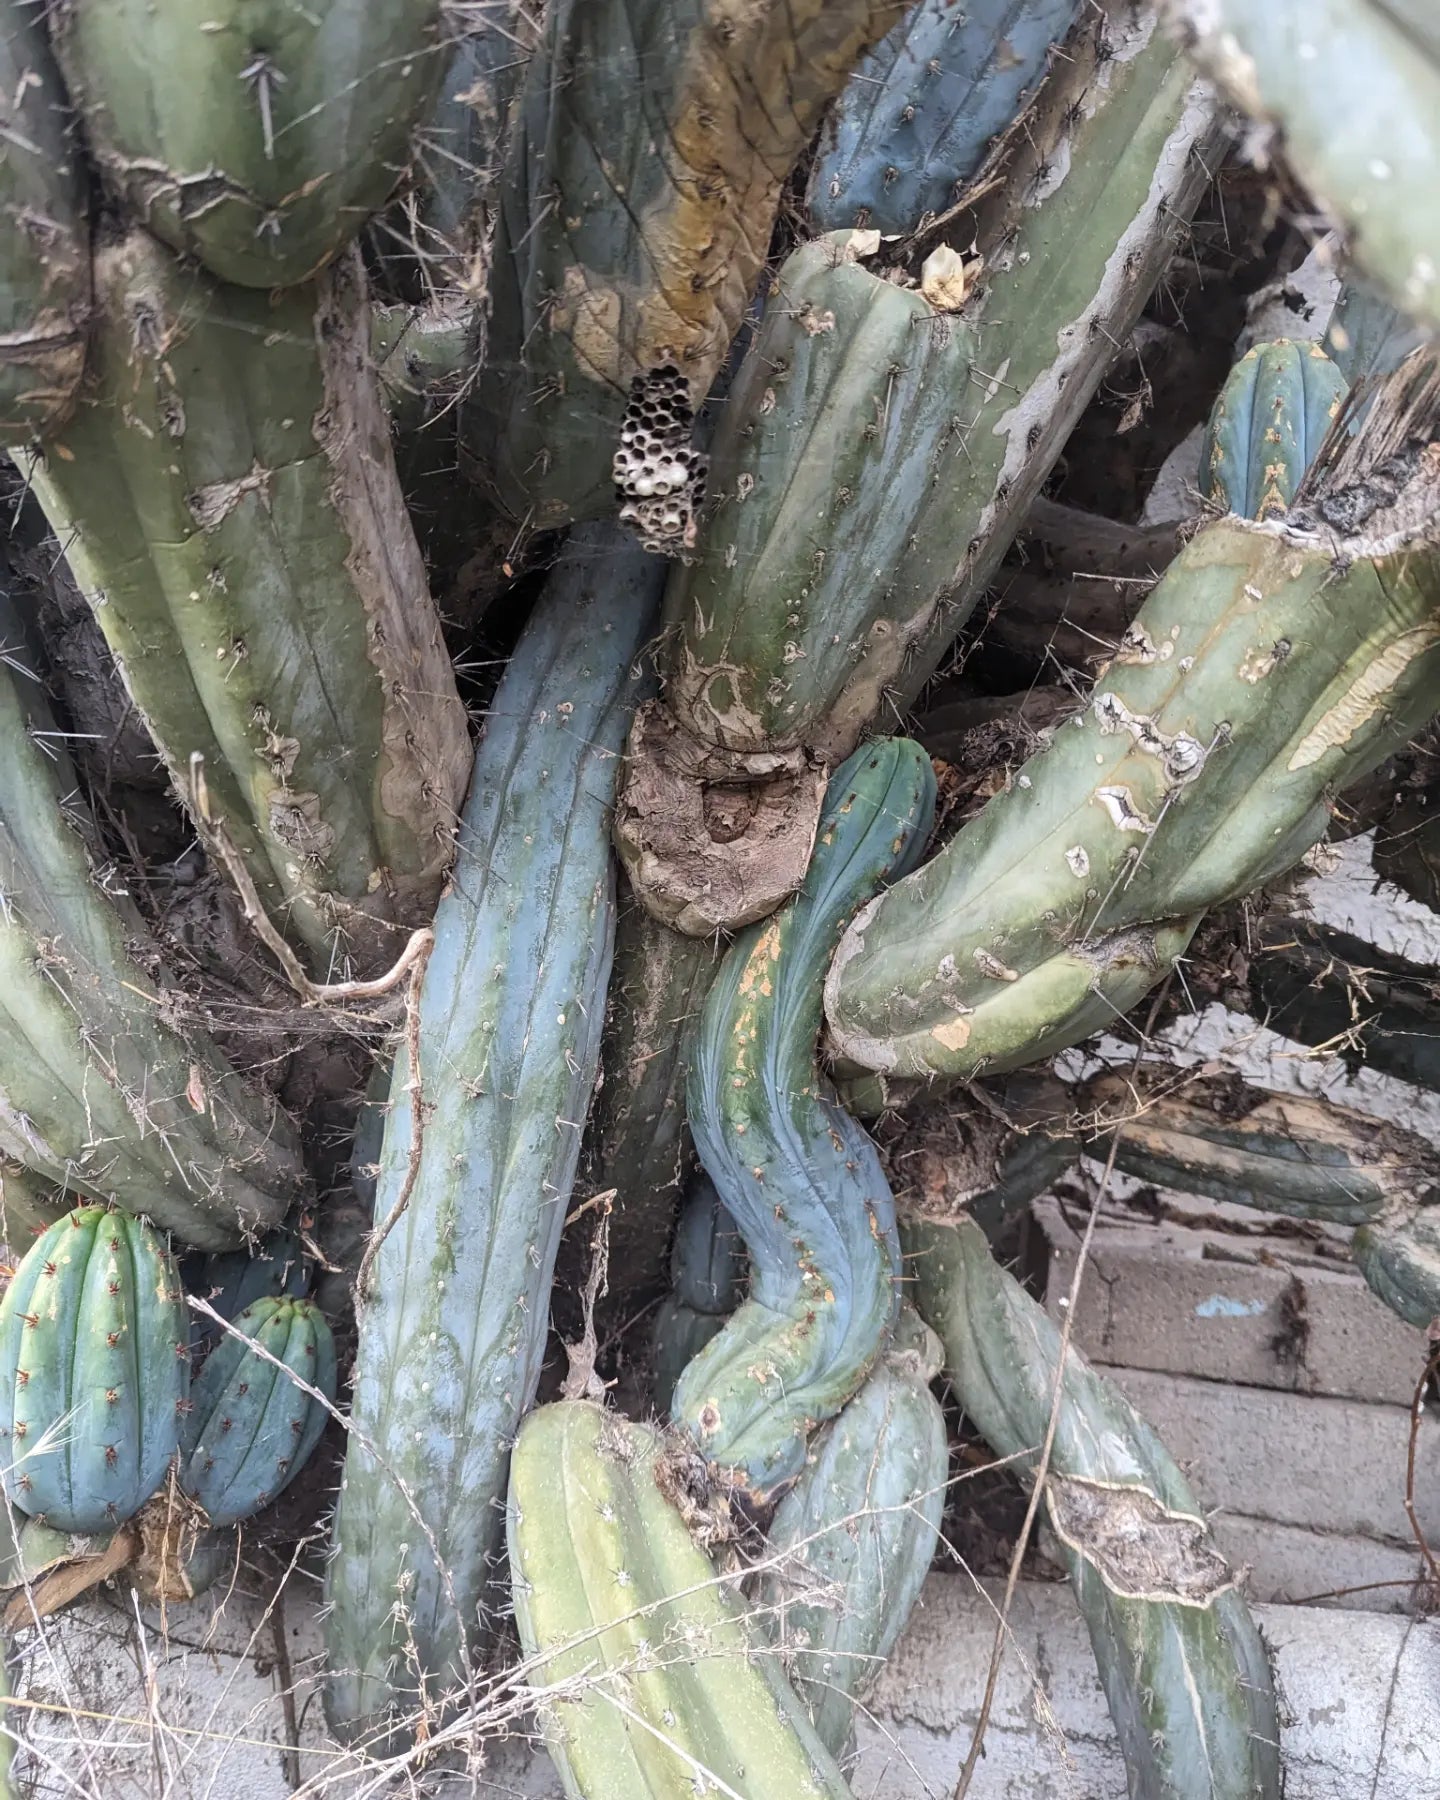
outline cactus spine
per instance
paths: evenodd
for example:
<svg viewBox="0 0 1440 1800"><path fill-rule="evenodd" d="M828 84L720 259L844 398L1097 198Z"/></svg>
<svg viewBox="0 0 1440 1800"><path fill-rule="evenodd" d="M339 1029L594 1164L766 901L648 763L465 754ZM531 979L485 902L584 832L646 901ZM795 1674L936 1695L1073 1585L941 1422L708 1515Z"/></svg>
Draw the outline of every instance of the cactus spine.
<svg viewBox="0 0 1440 1800"><path fill-rule="evenodd" d="M840 1757L852 1738L854 1705L869 1687L903 1631L937 1549L949 1462L945 1420L929 1383L940 1371L943 1353L937 1336L907 1307L902 1309L893 1342L857 1394L823 1432L797 1483L782 1500L768 1533L769 1552L758 1594L774 1642L785 1647L791 1678L824 1744Z"/></svg>
<svg viewBox="0 0 1440 1800"><path fill-rule="evenodd" d="M1060 1411L1044 1490L1050 1521L1064 1548L1078 1606L1086 1622L1127 1768L1130 1793L1161 1800L1279 1800L1279 1725L1265 1647L1184 1478L1155 1435L1118 1392L1072 1351L1062 1360L1059 1332L1040 1306L996 1263L980 1230L967 1220L948 1225L913 1219L903 1226L918 1310L943 1340L947 1375L961 1404L998 1455L1025 1456L1032 1472L1058 1390Z"/></svg>
<svg viewBox="0 0 1440 1800"><path fill-rule="evenodd" d="M924 844L934 808L935 782L929 762L910 741L891 738L856 753L831 780L814 857L800 893L775 919L735 940L701 1014L689 1079L688 1111L699 1157L745 1241L753 1269L749 1296L736 1315L683 1372L671 1408L710 1459L735 1469L746 1487L762 1495L800 1471L810 1427L837 1413L859 1386L890 1335L898 1304L893 1201L872 1142L837 1103L816 1062L821 976L846 919L882 880L908 869Z"/></svg>
<svg viewBox="0 0 1440 1800"><path fill-rule="evenodd" d="M534 1411L522 1426L512 1464L507 1521L516 1620L523 1648L550 1694L542 1712L542 1730L570 1800L621 1800L715 1790L760 1800L848 1800L849 1790L776 1663L751 1637L740 1610L670 1498L679 1472L661 1435L583 1402L567 1402Z"/></svg>
<svg viewBox="0 0 1440 1800"><path fill-rule="evenodd" d="M283 0L218 0L203 7L155 7L146 0L63 0L53 9L58 53L100 170L137 220L176 250L193 253L224 281L267 290L304 281L351 239L367 214L384 202L408 156L411 133L439 86L445 66L441 0L322 0L299 8Z"/></svg>
<svg viewBox="0 0 1440 1800"><path fill-rule="evenodd" d="M1318 343L1280 339L1253 346L1234 368L1210 416L1200 452L1204 496L1230 513L1255 520L1276 517L1286 513L1347 392L1346 380Z"/></svg>
<svg viewBox="0 0 1440 1800"><path fill-rule="evenodd" d="M158 1488L175 1452L189 1385L188 1324L177 1271L161 1240L146 1224L119 1210L85 1205L56 1222L29 1250L0 1302L0 1436L5 1493L23 1510L61 1531L102 1531L127 1521Z"/></svg>
<svg viewBox="0 0 1440 1800"><path fill-rule="evenodd" d="M347 257L314 284L272 297L209 282L137 231L97 251L92 386L77 414L48 444L32 481L181 794L189 792L192 755L203 753L209 804L223 820L266 905L307 947L322 980L350 954L366 975L389 965L399 951L396 929L425 923L440 889L469 758L465 720L394 471L377 383L368 361L369 327L358 255Z"/></svg>
<svg viewBox="0 0 1440 1800"><path fill-rule="evenodd" d="M866 909L849 929L827 980L826 1009L838 1052L860 1066L903 1075L1013 1069L1076 1042L1137 1001L1181 951L1206 907L1243 894L1292 865L1328 828L1327 794L1356 780L1419 729L1440 699L1440 556L1435 537L1435 465L1421 455L1432 377L1406 364L1384 409L1372 410L1365 434L1337 452L1306 523L1217 520L1191 540L1141 609L1081 714L928 865Z"/></svg>
<svg viewBox="0 0 1440 1800"><path fill-rule="evenodd" d="M237 1336L227 1333L207 1358L196 1379L181 1436L180 1484L203 1505L211 1526L219 1528L247 1519L267 1505L295 1478L314 1451L329 1417L325 1408L289 1378L290 1371L333 1402L336 1389L336 1358L332 1334L323 1314L308 1300L261 1298L243 1310L234 1321ZM276 1361L261 1355L245 1340L251 1340Z"/></svg>
<svg viewBox="0 0 1440 1800"><path fill-rule="evenodd" d="M1065 38L1079 9L1078 0L975 0L959 11L946 0L920 0L856 69L828 118L808 188L810 220L822 231L865 226L888 236L913 233L925 218L953 207L995 138L1011 127L1045 69L1052 44Z"/></svg>
<svg viewBox="0 0 1440 1800"><path fill-rule="evenodd" d="M409 1174L415 1126L407 1056L397 1058L374 1205L377 1224L408 1194L405 1210L379 1249L372 1297L362 1301L352 1424L328 1583L329 1715L336 1731L374 1743L416 1730L423 1710L465 1690L470 1660L497 1599L491 1586L510 1443L534 1392L546 1340L551 1276L597 1062L613 936L613 886L608 835L618 754L640 682L633 668L654 601L654 567L599 528L579 533L522 637L490 709L464 818L453 889L440 906L421 999L419 1086L426 1112L415 1175Z"/></svg>
<svg viewBox="0 0 1440 1800"><path fill-rule="evenodd" d="M27 0L5 0L0 9L0 214L6 227L0 242L0 442L19 443L66 417L74 402L84 368L86 324L90 306L89 227L83 162L76 145L60 74L54 63L42 18Z"/></svg>
<svg viewBox="0 0 1440 1800"><path fill-rule="evenodd" d="M1198 201L1219 136L1214 99L1149 15L1085 12L1006 167L1006 179L976 215L980 258L967 265L947 246L925 260L918 289L886 278L885 248L863 234L838 234L804 246L789 259L716 431L709 482L714 497L691 566L677 566L667 590L664 711L637 719L618 820L621 850L641 900L665 921L698 934L760 918L798 884L810 852L820 786L804 779L813 759L830 766L850 752L887 700L913 701L985 589L1066 437L1158 279L1179 227ZM708 803L717 785L742 790L728 808ZM732 871L754 862L754 878L737 884Z"/></svg>
<svg viewBox="0 0 1440 1800"><path fill-rule="evenodd" d="M224 1249L276 1222L303 1186L298 1144L287 1119L245 1085L203 1033L172 1028L174 1013L154 974L161 958L131 900L108 890L103 868L92 867L74 798L73 774L38 684L26 674L26 652L9 609L0 605L0 963L0 1158L29 1172L23 1184L6 1175L6 1194L37 1224L49 1205L35 1206L34 1181L121 1202L204 1249Z"/></svg>

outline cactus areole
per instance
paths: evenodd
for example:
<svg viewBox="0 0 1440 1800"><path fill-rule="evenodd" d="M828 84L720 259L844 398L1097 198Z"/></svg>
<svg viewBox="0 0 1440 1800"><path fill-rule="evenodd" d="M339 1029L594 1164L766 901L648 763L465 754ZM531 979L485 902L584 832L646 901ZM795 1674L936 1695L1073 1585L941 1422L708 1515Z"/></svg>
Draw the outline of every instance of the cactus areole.
<svg viewBox="0 0 1440 1800"><path fill-rule="evenodd" d="M174 1260L150 1226L117 1209L85 1205L57 1221L32 1245L0 1302L0 1444L5 1492L21 1509L61 1531L96 1532L112 1529L132 1517L160 1485L176 1452L189 1389L188 1317Z"/></svg>

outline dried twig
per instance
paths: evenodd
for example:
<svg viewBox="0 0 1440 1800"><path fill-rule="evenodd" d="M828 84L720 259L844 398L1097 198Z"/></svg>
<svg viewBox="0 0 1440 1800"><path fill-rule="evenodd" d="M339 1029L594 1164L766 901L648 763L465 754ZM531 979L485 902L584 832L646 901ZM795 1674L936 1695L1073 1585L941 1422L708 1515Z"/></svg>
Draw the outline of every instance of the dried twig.
<svg viewBox="0 0 1440 1800"><path fill-rule="evenodd" d="M418 1177L423 1149L425 1104L422 1091L420 1047L420 994L434 934L426 933L429 940L420 959L413 964L405 1005L405 1041L408 1077L405 1088L409 1103L411 1127L407 1167L401 1191L385 1220L372 1234L362 1257L355 1285L355 1303L358 1312L370 1299L370 1277L381 1247L409 1204Z"/></svg>

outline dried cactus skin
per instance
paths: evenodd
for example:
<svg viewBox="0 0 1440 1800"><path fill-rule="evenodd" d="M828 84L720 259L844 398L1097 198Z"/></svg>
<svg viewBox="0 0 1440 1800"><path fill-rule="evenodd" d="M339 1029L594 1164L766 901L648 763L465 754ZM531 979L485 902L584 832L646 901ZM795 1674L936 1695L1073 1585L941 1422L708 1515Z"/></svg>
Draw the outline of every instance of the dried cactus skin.
<svg viewBox="0 0 1440 1800"><path fill-rule="evenodd" d="M1317 925L1314 921L1289 917L1260 921L1249 959L1248 991L1254 1016L1283 1036L1307 1045L1330 1048L1343 1059L1424 1087L1440 1090L1440 1011L1431 980L1412 963L1382 951L1363 940Z"/></svg>
<svg viewBox="0 0 1440 1800"><path fill-rule="evenodd" d="M376 1259L373 1290L361 1306L352 1425L328 1581L329 1715L334 1730L372 1745L415 1729L421 1707L462 1691L497 1595L492 1586L509 1447L534 1391L546 1342L552 1272L596 1070L613 938L613 876L607 838L619 750L644 678L635 665L657 597L654 565L607 528L578 531L524 632L490 708L462 827L453 887L439 908L420 1006L420 1088L427 1111L413 1191ZM375 1198L376 1222L386 1220L405 1189L413 1138L408 1062L397 1058ZM435 1541L445 1578L398 1483L402 1481Z"/></svg>
<svg viewBox="0 0 1440 1800"><path fill-rule="evenodd" d="M212 283L137 231L98 250L90 387L74 418L48 442L32 482L182 796L188 792L191 754L203 753L209 800L244 859L270 915L306 947L321 980L350 959L361 974L374 975L396 959L406 928L428 923L451 852L454 818L470 765L466 722L395 473L378 386L370 366L363 272L352 254L308 287L270 296Z"/></svg>
<svg viewBox="0 0 1440 1800"><path fill-rule="evenodd" d="M64 88L50 49L42 13L26 0L7 0L0 8L0 218L4 223L0 246L0 442L21 443L62 420L72 408L84 371L86 326L90 308L89 225L83 159L71 127Z"/></svg>
<svg viewBox="0 0 1440 1800"><path fill-rule="evenodd" d="M1134 1004L1182 950L1205 908L1245 894L1298 860L1326 831L1328 794L1351 783L1416 732L1440 701L1440 558L1424 527L1372 540L1228 518L1209 524L1181 553L1129 628L1118 655L1097 679L1090 706L923 869L866 909L847 932L827 981L826 1009L836 1049L849 1062L890 1073L964 1076L1016 1067L1074 1043L1105 1024L1109 1005ZM1429 476L1420 469L1402 505L1423 503Z"/></svg>
<svg viewBox="0 0 1440 1800"><path fill-rule="evenodd" d="M203 1249L223 1250L276 1223L305 1186L298 1141L286 1115L243 1082L204 1032L172 1025L173 1010L155 976L161 960L134 905L92 863L73 802L75 777L38 684L23 672L25 652L13 613L0 604L0 772L0 1098L0 1156L57 1189L118 1201Z"/></svg>
<svg viewBox="0 0 1440 1800"><path fill-rule="evenodd" d="M1230 1076L1206 1077L1143 1064L1134 1072L1098 1075L1084 1085L1077 1100L1101 1138L1114 1122L1124 1121L1115 1154L1116 1168L1143 1181L1261 1210L1345 1225L1361 1224L1421 1190L1440 1187L1440 1159L1425 1138L1334 1103L1305 1096L1268 1094Z"/></svg>
<svg viewBox="0 0 1440 1800"><path fill-rule="evenodd" d="M609 514L614 506L611 466L633 379L673 363L698 407L726 356L765 259L782 184L860 55L900 17L904 0L772 0L718 11L706 0L559 0L547 9L545 40L530 62L500 196L488 367L463 426L475 473L514 521L540 529Z"/></svg>
<svg viewBox="0 0 1440 1800"><path fill-rule="evenodd" d="M1222 134L1213 97L1147 16L1118 11L1103 29L1086 13L977 227L985 267L957 313L943 312L865 263L863 235L835 233L792 254L723 411L712 449L709 504L690 566L676 566L666 593L665 732L638 718L617 820L617 842L643 904L682 930L728 929L763 916L797 886L808 856L819 791L805 792L803 770L841 761L885 707L913 702L988 585L1038 489L1159 277L1180 228L1203 192ZM753 826L712 825L701 800L717 782L766 798L784 758L795 789L790 817L775 822L762 807ZM667 825L677 806L677 769L693 791L689 829L676 844ZM726 889L743 854L771 878Z"/></svg>
<svg viewBox="0 0 1440 1800"><path fill-rule="evenodd" d="M668 1448L660 1434L581 1400L540 1407L522 1425L511 1466L507 1522L516 1621L525 1655L536 1659L537 1681L560 1690L545 1706L540 1726L569 1800L659 1800L712 1786L756 1800L848 1800L849 1789L776 1663L750 1633L736 1598L727 1590L665 1489ZM571 1699L563 1685L579 1677Z"/></svg>
<svg viewBox="0 0 1440 1800"><path fill-rule="evenodd" d="M963 1408L999 1456L1024 1456L1031 1470L1047 1432L1058 1384L1059 1407L1045 1496L1052 1525L1064 1548L1077 1603L1086 1623L1127 1769L1129 1794L1148 1800L1278 1800L1281 1791L1276 1706L1265 1647L1184 1477L1152 1430L1116 1389L1072 1350L1060 1369L1060 1332L1038 1304L996 1263L978 1226L907 1219L901 1224L916 1307L944 1343L946 1374Z"/></svg>
<svg viewBox="0 0 1440 1800"><path fill-rule="evenodd" d="M746 1303L681 1376L671 1410L710 1460L732 1469L751 1492L762 1496L800 1471L810 1428L836 1413L856 1391L890 1335L899 1303L892 1198L872 1142L836 1101L816 1062L823 971L848 917L882 882L906 871L921 852L933 817L935 786L929 759L909 740L888 738L858 751L831 779L812 863L799 893L776 918L736 939L722 965L699 1022L688 1082L687 1111L700 1160L745 1241L753 1273Z"/></svg>
<svg viewBox="0 0 1440 1800"><path fill-rule="evenodd" d="M855 1702L872 1683L905 1627L938 1547L948 1468L948 1446L943 1412L929 1385L944 1360L939 1340L908 1306L903 1308L891 1345L858 1392L820 1436L797 1483L783 1498L769 1530L766 1568L756 1594L773 1641L788 1652L790 1678L827 1749L842 1758L852 1738Z"/></svg>
<svg viewBox="0 0 1440 1800"><path fill-rule="evenodd" d="M607 1307L626 1317L632 1301L663 1281L665 1248L680 1203L684 1176L694 1160L685 1113L685 1090L694 1025L724 951L715 938L686 937L659 923L629 895L620 900L602 1051L602 1082L592 1102L582 1157L585 1187L591 1192L617 1190L610 1218L610 1253Z"/></svg>
<svg viewBox="0 0 1440 1800"><path fill-rule="evenodd" d="M1431 1205L1400 1209L1357 1230L1351 1246L1352 1257L1371 1289L1408 1324L1424 1330L1440 1315L1440 1208L1433 1203L1440 1195L1430 1195Z"/></svg>
<svg viewBox="0 0 1440 1800"><path fill-rule="evenodd" d="M652 1331L653 1390L657 1406L668 1411L681 1372L718 1332L743 1298L747 1266L744 1243L708 1176L701 1173L695 1177L677 1218L670 1255L671 1290L657 1310Z"/></svg>
<svg viewBox="0 0 1440 1800"><path fill-rule="evenodd" d="M1440 323L1440 228L1432 200L1440 179L1440 37L1430 8L1388 0L1167 0L1167 9L1197 63L1244 113L1279 127L1287 161L1309 190L1345 227L1355 262L1409 315L1432 328Z"/></svg>
<svg viewBox="0 0 1440 1800"><path fill-rule="evenodd" d="M189 1384L188 1321L175 1264L158 1233L123 1211L93 1205L79 1208L55 1223L28 1251L0 1304L0 1441L5 1492L20 1509L62 1531L101 1531L128 1520L158 1488L174 1455Z"/></svg>
<svg viewBox="0 0 1440 1800"><path fill-rule="evenodd" d="M1232 370L1208 420L1199 458L1204 497L1243 518L1264 519L1285 514L1349 390L1345 378L1317 342L1280 339L1255 345Z"/></svg>
<svg viewBox="0 0 1440 1800"><path fill-rule="evenodd" d="M1051 46L1066 37L1080 8L1076 0L973 0L960 12L947 0L921 0L860 64L828 116L806 196L810 222L822 232L862 226L897 236L915 231L927 215L945 213L980 165L992 141L1010 127L1045 70Z"/></svg>
<svg viewBox="0 0 1440 1800"><path fill-rule="evenodd" d="M101 174L137 220L174 249L195 255L223 281L266 290L304 281L341 250L387 197L408 160L412 132L436 94L447 64L441 0L326 0L298 7L286 0L180 0L160 8L145 0L59 0L52 10L56 49Z"/></svg>
<svg viewBox="0 0 1440 1800"><path fill-rule="evenodd" d="M300 1472L316 1447L329 1416L325 1408L288 1378L288 1369L333 1401L336 1390L336 1352L329 1324L313 1302L287 1297L266 1297L249 1304L233 1321L236 1331L253 1340L284 1366L280 1369L229 1332L211 1352L195 1380L180 1439L182 1487L203 1505L212 1527L221 1528L248 1518L270 1503Z"/></svg>

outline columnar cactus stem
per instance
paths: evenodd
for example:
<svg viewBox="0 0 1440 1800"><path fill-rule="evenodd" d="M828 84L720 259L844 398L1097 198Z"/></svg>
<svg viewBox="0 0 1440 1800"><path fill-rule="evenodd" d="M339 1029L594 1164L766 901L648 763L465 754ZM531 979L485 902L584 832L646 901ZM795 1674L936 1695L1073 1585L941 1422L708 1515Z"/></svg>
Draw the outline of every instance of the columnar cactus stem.
<svg viewBox="0 0 1440 1800"><path fill-rule="evenodd" d="M1321 203L1332 208L1346 229L1356 261L1409 314L1433 327L1440 325L1440 226L1433 200L1440 183L1440 37L1422 0L1226 0L1167 0L1167 9L1198 63L1245 113L1278 129L1286 159Z"/></svg>
<svg viewBox="0 0 1440 1800"><path fill-rule="evenodd" d="M1043 1494L1052 1526L1062 1545L1078 1605L1086 1622L1127 1767L1130 1793L1148 1800L1279 1800L1279 1721L1265 1647L1189 1486L1151 1429L1114 1387L1072 1350L1062 1358L1060 1332L1039 1305L996 1263L979 1228L966 1220L947 1225L916 1219L903 1224L916 1308L944 1341L946 1373L956 1397L998 1455L1019 1458L1032 1475L1055 1408L1059 1410Z"/></svg>
<svg viewBox="0 0 1440 1800"><path fill-rule="evenodd" d="M1146 301L1207 181L1222 138L1214 99L1148 14L1118 4L1101 15L1087 8L1005 165L1005 178L969 220L979 254L968 263L946 245L898 283L876 234L840 233L800 247L782 268L758 334L724 406L711 457L712 504L691 565L676 567L666 593L665 708L637 719L616 830L641 901L676 928L701 934L761 917L797 885L808 859L820 789L812 773L845 757L879 714L916 697L986 587L1065 440Z"/></svg>
<svg viewBox="0 0 1440 1800"><path fill-rule="evenodd" d="M635 1425L584 1401L541 1407L521 1427L512 1465L507 1520L516 1623L535 1685L543 1690L541 1728L570 1800L620 1800L717 1792L757 1800L849 1800L850 1791L771 1652L748 1627L739 1603L691 1532L697 1518L685 1456L648 1426Z"/></svg>
<svg viewBox="0 0 1440 1800"><path fill-rule="evenodd" d="M735 1471L741 1484L762 1496L800 1471L810 1428L839 1411L860 1385L888 1338L899 1302L892 1198L874 1148L862 1128L838 1105L816 1062L821 976L845 920L882 880L908 869L923 847L934 808L934 774L914 743L891 738L856 753L832 778L814 857L800 893L774 920L736 939L712 988L700 1021L689 1077L688 1113L700 1159L745 1240L754 1272L747 1303L684 1371L671 1408L710 1459Z"/></svg>
<svg viewBox="0 0 1440 1800"><path fill-rule="evenodd" d="M21 443L68 415L79 388L85 360L85 331L90 305L89 236L84 166L40 11L27 0L5 0L0 7L0 275L0 442Z"/></svg>
<svg viewBox="0 0 1440 1800"><path fill-rule="evenodd" d="M1256 519L1281 516L1289 507L1342 404L1348 387L1344 377L1318 343L1278 339L1253 346L1233 369L1208 421L1201 449L1201 477L1205 498L1242 517Z"/></svg>
<svg viewBox="0 0 1440 1800"><path fill-rule="evenodd" d="M447 59L441 0L318 0L204 0L204 5L156 6L148 0L60 0L52 9L58 53L100 171L139 222L174 248L195 254L223 280L266 290L306 280L354 236L367 215L384 202L408 160L411 134L440 85Z"/></svg>
<svg viewBox="0 0 1440 1800"><path fill-rule="evenodd" d="M786 1650L790 1676L827 1748L840 1757L851 1741L856 1700L871 1686L905 1626L936 1553L945 1498L948 1452L944 1414L930 1387L944 1360L939 1339L908 1307L904 1307L891 1345L854 1398L825 1430L798 1481L781 1502L768 1534L768 1552L758 1594L772 1638Z"/></svg>
<svg viewBox="0 0 1440 1800"><path fill-rule="evenodd" d="M955 205L994 139L1012 127L1045 69L1052 44L1065 38L1080 7L1077 0L974 0L958 12L950 0L920 0L858 67L827 119L808 187L809 218L821 230L863 227L903 236Z"/></svg>
<svg viewBox="0 0 1440 1800"><path fill-rule="evenodd" d="M377 1228L393 1220L375 1258L373 1291L359 1297L360 1329L352 1423L329 1578L327 1709L334 1729L375 1749L420 1730L424 1712L462 1695L498 1599L493 1583L509 1448L536 1388L547 1336L551 1278L597 1064L613 937L613 883L608 834L620 745L641 685L634 666L655 602L655 565L604 530L578 533L512 658L488 713L462 829L453 887L439 908L420 1004L418 1079L413 1089L407 1053L394 1066L375 1203Z"/></svg>
<svg viewBox="0 0 1440 1800"><path fill-rule="evenodd" d="M691 407L703 400L748 306L768 248L781 186L858 57L899 19L905 0L774 0L717 9L707 0L557 0L547 8L545 43L531 61L501 196L488 367L466 416L466 438L478 475L517 524L541 529L606 514L614 505L611 465L633 381L672 365Z"/></svg>
<svg viewBox="0 0 1440 1800"><path fill-rule="evenodd" d="M191 757L203 755L209 802L233 839L270 914L305 944L321 980L348 957L368 976L395 961L403 929L427 923L451 854L454 820L469 765L467 726L395 472L378 385L369 362L369 319L358 255L345 258L312 285L274 297L212 283L138 231L98 250L91 383L78 413L47 442L32 481L181 794L189 794Z"/></svg>
<svg viewBox="0 0 1440 1800"><path fill-rule="evenodd" d="M744 1243L711 1182L703 1173L696 1176L676 1222L670 1260L671 1290L656 1312L652 1335L652 1389L657 1407L668 1411L677 1381L686 1366L722 1328L743 1297L747 1268Z"/></svg>
<svg viewBox="0 0 1440 1800"><path fill-rule="evenodd" d="M1326 832L1329 794L1354 782L1415 733L1440 703L1440 460L1433 445L1440 381L1421 364L1397 370L1386 408L1374 407L1361 439L1346 440L1314 477L1312 510L1261 524L1228 517L1204 528L1181 553L1128 629L1116 659L1098 677L1090 705L928 865L866 909L847 932L827 981L826 1009L838 1052L863 1067L907 1075L1013 1069L1080 1040L1137 1001L1183 950L1203 911L1287 869Z"/></svg>
<svg viewBox="0 0 1440 1800"><path fill-rule="evenodd" d="M70 767L38 683L24 673L26 652L12 613L0 603L0 1157L54 1187L119 1201L201 1248L223 1250L277 1222L305 1186L298 1144L287 1118L244 1084L203 1031L180 1025L172 1000L155 978L162 959L133 904L88 856ZM34 1224L22 1191L17 1200L24 1222Z"/></svg>

